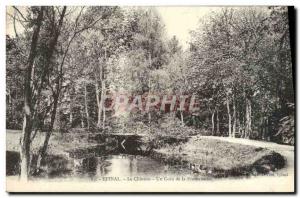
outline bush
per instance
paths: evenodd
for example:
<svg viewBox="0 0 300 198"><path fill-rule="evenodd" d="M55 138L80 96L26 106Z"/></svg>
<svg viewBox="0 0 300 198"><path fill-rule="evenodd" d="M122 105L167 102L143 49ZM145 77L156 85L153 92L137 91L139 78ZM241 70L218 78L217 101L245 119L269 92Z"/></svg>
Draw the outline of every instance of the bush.
<svg viewBox="0 0 300 198"><path fill-rule="evenodd" d="M283 144L284 143L294 145L294 141L295 126L294 115L292 114L293 115L286 116L281 119L279 125L279 129L276 135L277 136L281 136ZM290 104L289 107L294 109L294 104Z"/></svg>

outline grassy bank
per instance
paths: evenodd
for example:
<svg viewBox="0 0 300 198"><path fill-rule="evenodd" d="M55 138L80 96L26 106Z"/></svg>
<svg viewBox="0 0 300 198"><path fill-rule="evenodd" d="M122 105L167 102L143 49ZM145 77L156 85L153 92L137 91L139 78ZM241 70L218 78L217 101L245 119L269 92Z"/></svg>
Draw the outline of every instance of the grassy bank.
<svg viewBox="0 0 300 198"><path fill-rule="evenodd" d="M197 173L211 174L214 176L218 177L266 174L281 168L285 166L285 159L279 154L268 149L253 146L227 142L221 140L205 138L201 136L193 136L186 141L175 141L171 139L164 140L160 147L160 148L155 149L149 154L154 158L173 164L178 164L183 165ZM85 131L79 131L75 133L67 133L63 134L57 133L53 133L50 140L48 150L49 156L57 156L68 155L67 151L94 146L97 144L89 140ZM6 137L7 135L7 151L11 151L18 152L19 145L20 131L7 130ZM43 133L38 133L32 144L32 149L33 153L37 153L44 140L45 134ZM168 140L172 140L169 144L167 140Z"/></svg>
<svg viewBox="0 0 300 198"><path fill-rule="evenodd" d="M68 160L69 153L68 151L97 145L96 143L89 141L85 131L79 131L72 133L62 133L64 134L54 132L51 137L49 143L46 157L45 162L42 162L42 166L44 165L48 166L38 174L42 175L47 173L44 171L49 168L48 172L60 172L62 175L66 172L70 171L70 167L66 167L69 165ZM6 175L19 175L19 164L20 160L19 153L19 141L21 134L21 130L6 130ZM35 160L39 150L43 144L45 137L45 133L38 133L34 139L31 146L31 151L33 155L33 160ZM31 166L32 170L35 170L34 166Z"/></svg>
<svg viewBox="0 0 300 198"><path fill-rule="evenodd" d="M168 145L159 149L155 149L152 154L154 157L161 158L169 162L185 164L189 168L190 168L196 172L201 172L214 174L216 176L236 176L247 175L266 174L284 167L285 163L285 159L279 154L273 151L263 148L217 140L204 138L200 136L192 136L188 142L177 145Z"/></svg>
<svg viewBox="0 0 300 198"><path fill-rule="evenodd" d="M51 137L49 143L48 150L48 154L53 155L62 155L67 154L66 150L67 151L75 149L87 147L96 145L96 143L91 142L88 140L88 136L83 132L67 133L56 133L54 132ZM19 152L19 140L21 135L21 131L17 130L7 130L6 135L6 150L9 151L14 151ZM33 153L37 153L39 149L42 145L44 141L45 137L45 133L38 133L34 139L32 143L31 150Z"/></svg>

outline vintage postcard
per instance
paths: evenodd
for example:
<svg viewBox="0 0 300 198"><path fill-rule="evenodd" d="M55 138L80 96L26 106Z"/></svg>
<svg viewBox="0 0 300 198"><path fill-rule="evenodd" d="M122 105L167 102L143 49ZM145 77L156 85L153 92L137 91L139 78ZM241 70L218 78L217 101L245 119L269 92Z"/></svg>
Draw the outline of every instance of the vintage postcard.
<svg viewBox="0 0 300 198"><path fill-rule="evenodd" d="M294 8L285 6L225 6L221 7L197 6L41 6L12 6L6 6L6 191L11 192L207 192L280 192L293 193L295 189L295 135L294 22Z"/></svg>

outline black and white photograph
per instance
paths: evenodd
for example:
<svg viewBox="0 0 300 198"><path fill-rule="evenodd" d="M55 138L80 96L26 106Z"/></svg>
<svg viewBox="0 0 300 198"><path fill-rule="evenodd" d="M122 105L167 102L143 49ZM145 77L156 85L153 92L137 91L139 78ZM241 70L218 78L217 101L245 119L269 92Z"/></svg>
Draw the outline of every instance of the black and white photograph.
<svg viewBox="0 0 300 198"><path fill-rule="evenodd" d="M32 5L6 5L5 44L5 92L6 96L5 123L6 147L5 158L6 192L186 192L209 193L230 192L247 193L295 193L295 147L296 143L295 132L295 95L295 8L291 6L154 6L88 5L84 6Z"/></svg>

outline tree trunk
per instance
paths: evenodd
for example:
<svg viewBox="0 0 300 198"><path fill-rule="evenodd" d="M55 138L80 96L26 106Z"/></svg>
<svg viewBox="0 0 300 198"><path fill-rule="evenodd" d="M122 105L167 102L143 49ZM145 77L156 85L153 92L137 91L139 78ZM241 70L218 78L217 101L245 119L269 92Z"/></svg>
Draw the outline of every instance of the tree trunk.
<svg viewBox="0 0 300 198"><path fill-rule="evenodd" d="M84 89L84 95L85 109L87 124L88 131L90 128L90 122L88 121L90 121L88 109L87 93L87 86L85 82Z"/></svg>
<svg viewBox="0 0 300 198"><path fill-rule="evenodd" d="M252 134L252 107L250 99L248 100L249 112L249 128L248 126L249 130L249 139Z"/></svg>
<svg viewBox="0 0 300 198"><path fill-rule="evenodd" d="M251 110L252 111L251 107L251 103L250 99L246 96L246 121L245 126L246 124L245 129L245 138L248 138L246 139L250 138L252 131L252 126L251 126L252 124L251 115L252 117L251 112L252 114Z"/></svg>
<svg viewBox="0 0 300 198"><path fill-rule="evenodd" d="M83 114L83 109L81 106L80 108L81 122L81 128L84 128L85 127L84 122L84 114L83 116L84 112Z"/></svg>
<svg viewBox="0 0 300 198"><path fill-rule="evenodd" d="M30 168L30 142L31 130L32 124L30 120L30 115L25 115L24 118L23 125L22 136L20 140L20 166L21 170L20 179L25 181L28 179Z"/></svg>
<svg viewBox="0 0 300 198"><path fill-rule="evenodd" d="M103 107L101 107L103 112L102 128L103 132L105 129L106 113L106 109L104 108L105 106L105 95L106 91L105 82L106 81L102 80L102 99L101 97Z"/></svg>
<svg viewBox="0 0 300 198"><path fill-rule="evenodd" d="M236 105L235 98L233 98L233 126L232 133L232 137L235 137L236 131L237 120L236 115Z"/></svg>
<svg viewBox="0 0 300 198"><path fill-rule="evenodd" d="M35 56L36 58L36 50L39 37L40 29L42 24L44 9L45 8L41 7L37 18L37 22L34 28L32 38L30 51L27 64L25 76L24 91L24 118L23 123L22 134L20 140L20 176L21 180L27 180L29 175L30 167L30 140L32 128L32 103L31 105L32 97L32 90L31 85L32 75L31 77Z"/></svg>
<svg viewBox="0 0 300 198"><path fill-rule="evenodd" d="M98 114L97 123L97 127L100 127L101 125L101 118L102 112L102 108L100 108L102 107L98 108Z"/></svg>
<svg viewBox="0 0 300 198"><path fill-rule="evenodd" d="M103 116L102 119L102 130L104 133L105 127L106 116L105 101L106 88L105 79L105 71L104 73L105 69L103 65L100 71L101 85L101 104L100 104L102 111ZM105 64L108 62L106 62L107 60L107 50L108 49L104 48L104 56ZM100 115L100 119L98 116L99 125L100 123L101 117L101 113L99 110Z"/></svg>
<svg viewBox="0 0 300 198"><path fill-rule="evenodd" d="M265 103L263 106L262 104L262 109L263 115L261 117L261 139L267 141L267 120L266 111L267 111L265 107Z"/></svg>
<svg viewBox="0 0 300 198"><path fill-rule="evenodd" d="M265 140L265 132L264 128L265 130L264 125L264 116L261 116L260 119L260 126L259 124L260 128L260 131L259 129L260 133L260 138L263 140Z"/></svg>
<svg viewBox="0 0 300 198"><path fill-rule="evenodd" d="M60 133L62 133L62 125L60 115L60 110L58 106L56 113L56 118L55 119L57 123L57 129L54 128L54 130L55 130Z"/></svg>
<svg viewBox="0 0 300 198"><path fill-rule="evenodd" d="M52 130L53 129L57 131L57 132L61 132L62 126L61 122L60 119L61 121L60 114L60 108L58 104L57 107L55 114L56 112L55 118L55 120L53 126Z"/></svg>
<svg viewBox="0 0 300 198"><path fill-rule="evenodd" d="M73 97L74 96L70 95L70 99L69 112L70 112L69 117L69 123L71 129L73 125Z"/></svg>
<svg viewBox="0 0 300 198"><path fill-rule="evenodd" d="M269 119L270 118L266 117L266 129L265 127L266 135L266 140L269 141L270 141L270 137L269 126Z"/></svg>
<svg viewBox="0 0 300 198"><path fill-rule="evenodd" d="M97 123L97 127L100 127L101 123L101 121L102 107L101 103L99 87L97 77L97 75L95 75L95 82L96 96L96 100L98 109L97 113L98 111ZM101 94L102 96L102 91Z"/></svg>
<svg viewBox="0 0 300 198"><path fill-rule="evenodd" d="M238 111L237 115L237 119L236 117L237 121L237 131L240 137L241 137L241 127L240 118L240 114Z"/></svg>
<svg viewBox="0 0 300 198"><path fill-rule="evenodd" d="M241 116L239 117L240 123L241 137L241 138L245 138L245 116Z"/></svg>
<svg viewBox="0 0 300 198"><path fill-rule="evenodd" d="M212 111L211 119L212 129L211 131L212 135L215 135L215 131L214 120L215 111Z"/></svg>
<svg viewBox="0 0 300 198"><path fill-rule="evenodd" d="M41 163L45 158L47 151L48 146L51 135L52 135L54 123L56 118L58 102L58 95L55 95L54 100L54 104L53 109L51 115L50 125L48 131L46 132L46 136L42 147L39 152L39 154L37 160L36 170L38 171L40 169Z"/></svg>
<svg viewBox="0 0 300 198"><path fill-rule="evenodd" d="M231 116L230 109L229 98L227 95L226 100L227 109L228 117L228 129L229 137L232 137L232 131L231 128L232 130L231 121Z"/></svg>
<svg viewBox="0 0 300 198"><path fill-rule="evenodd" d="M36 163L36 170L39 170L41 163L44 159L46 155L47 150L50 138L52 134L57 112L58 102L60 95L62 77L62 63L58 69L59 71L57 78L56 76L55 85L55 90L53 94L53 109L51 114L50 125L46 133L46 136L42 147L39 152ZM50 64L50 60L52 57L55 47L57 44L58 38L60 34L61 28L63 24L63 20L65 16L67 6L64 6L61 14L59 20L58 24L59 24L53 39L50 46L50 53L48 57L48 64ZM45 77L43 73L42 83L44 83L43 77L44 78ZM42 88L42 87L43 86L39 87Z"/></svg>
<svg viewBox="0 0 300 198"><path fill-rule="evenodd" d="M221 134L220 133L220 127L219 114L219 110L217 109L216 111L217 115L216 113L217 119L217 135Z"/></svg>
<svg viewBox="0 0 300 198"><path fill-rule="evenodd" d="M152 62L151 57L151 53L149 53L149 58L148 56L149 60L149 74L148 85L149 89L148 93L150 94L151 90L151 84L150 73ZM148 118L149 128L149 132L151 132L151 111L149 107Z"/></svg>
<svg viewBox="0 0 300 198"><path fill-rule="evenodd" d="M102 73L103 67L102 69L101 64L99 64L99 68L100 72L99 74L101 83L101 92L100 94L100 90L98 82L98 77L95 73L95 83L96 95L97 109L98 107L97 113L98 117L97 118L97 127L100 128L101 126L101 118L103 109L104 101L102 101L103 99L103 71Z"/></svg>
<svg viewBox="0 0 300 198"><path fill-rule="evenodd" d="M181 119L181 125L184 126L184 122L183 111L181 109L180 113Z"/></svg>
<svg viewBox="0 0 300 198"><path fill-rule="evenodd" d="M73 115L71 107L70 109L70 118L69 116L70 127L72 128L73 119Z"/></svg>

